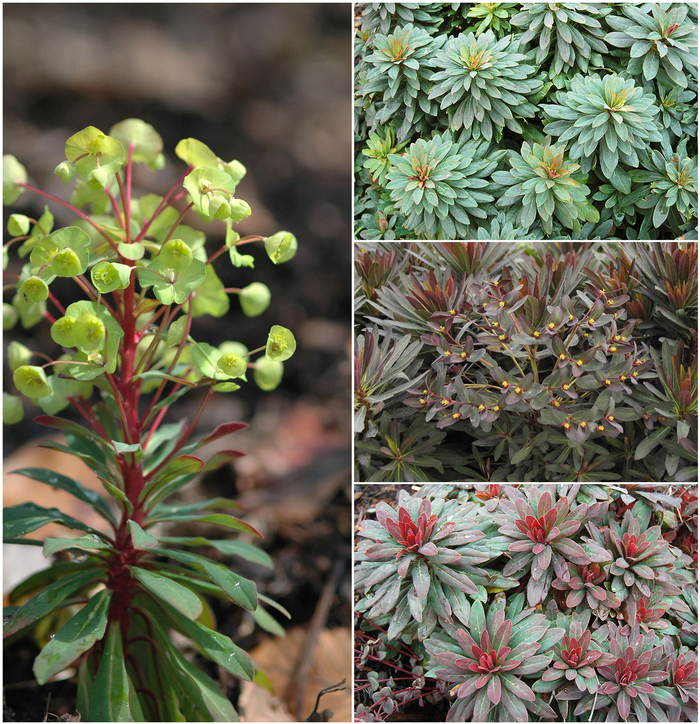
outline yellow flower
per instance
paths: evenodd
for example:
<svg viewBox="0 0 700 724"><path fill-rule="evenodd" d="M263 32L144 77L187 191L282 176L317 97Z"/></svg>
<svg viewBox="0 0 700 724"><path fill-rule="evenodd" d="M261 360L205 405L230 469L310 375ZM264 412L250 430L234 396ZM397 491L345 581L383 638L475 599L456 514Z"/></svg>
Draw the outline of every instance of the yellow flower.
<svg viewBox="0 0 700 724"><path fill-rule="evenodd" d="M609 379L605 379L604 381L606 385L610 385L611 384L611 380Z"/></svg>
<svg viewBox="0 0 700 724"><path fill-rule="evenodd" d="M548 327L551 331L552 330L555 328L556 324L554 322L550 322L548 325Z"/></svg>
<svg viewBox="0 0 700 724"><path fill-rule="evenodd" d="M559 355L559 359L563 361L564 360L566 360L566 354L563 353Z"/></svg>
<svg viewBox="0 0 700 724"><path fill-rule="evenodd" d="M423 398L422 397L419 401L421 405L423 405L427 404L427 401Z"/></svg>
<svg viewBox="0 0 700 724"><path fill-rule="evenodd" d="M460 356L463 358L466 358L467 356L466 352L462 352Z"/></svg>
<svg viewBox="0 0 700 724"><path fill-rule="evenodd" d="M461 414L459 413L455 413L452 415L453 419L459 419L461 416Z"/></svg>
<svg viewBox="0 0 700 724"><path fill-rule="evenodd" d="M587 427L587 423L586 421L582 421L581 423L581 427L585 429Z"/></svg>
<svg viewBox="0 0 700 724"><path fill-rule="evenodd" d="M535 331L533 334L533 335L535 338L539 338L540 337L540 333L539 331Z"/></svg>
<svg viewBox="0 0 700 724"><path fill-rule="evenodd" d="M608 421L613 422L615 420L614 415L610 414L612 415L607 416Z"/></svg>
<svg viewBox="0 0 700 724"><path fill-rule="evenodd" d="M613 353L617 351L617 347L616 346L612 346L610 347L609 348L609 352Z"/></svg>
<svg viewBox="0 0 700 724"><path fill-rule="evenodd" d="M506 381L505 381L501 383L503 388L506 389L509 387L509 383Z"/></svg>
<svg viewBox="0 0 700 724"><path fill-rule="evenodd" d="M577 360L576 362L577 366L581 367L583 365L583 361L581 360Z"/></svg>
<svg viewBox="0 0 700 724"><path fill-rule="evenodd" d="M592 326L595 322L596 321L595 318L591 318L588 320L588 324Z"/></svg>
<svg viewBox="0 0 700 724"><path fill-rule="evenodd" d="M521 394L523 392L522 388L518 387L517 387L515 391L516 394Z"/></svg>
<svg viewBox="0 0 700 724"><path fill-rule="evenodd" d="M484 404L480 404L478 407L478 411L482 412L483 411L486 409Z"/></svg>
<svg viewBox="0 0 700 724"><path fill-rule="evenodd" d="M552 403L555 407L559 407L560 405L560 404L559 400L556 400L556 399L552 401Z"/></svg>
<svg viewBox="0 0 700 724"><path fill-rule="evenodd" d="M565 391L569 390L569 386L568 384L564 384L562 387Z"/></svg>
<svg viewBox="0 0 700 724"><path fill-rule="evenodd" d="M597 430L602 432L603 430L604 432L604 426L600 425L598 425Z"/></svg>
<svg viewBox="0 0 700 724"><path fill-rule="evenodd" d="M570 424L567 422L563 424L564 428L568 430L569 428L570 430Z"/></svg>
<svg viewBox="0 0 700 724"><path fill-rule="evenodd" d="M504 307L505 305L505 301L500 301L499 303L499 307Z"/></svg>
<svg viewBox="0 0 700 724"><path fill-rule="evenodd" d="M573 314L569 314L569 321L573 321L574 320L574 316Z"/></svg>
<svg viewBox="0 0 700 724"><path fill-rule="evenodd" d="M504 341L506 338L506 336L502 334L503 335L499 335L498 338L500 341Z"/></svg>
<svg viewBox="0 0 700 724"><path fill-rule="evenodd" d="M445 398L442 399L442 404L445 406L449 405L451 401L449 399Z"/></svg>
<svg viewBox="0 0 700 724"><path fill-rule="evenodd" d="M496 405L493 407L493 411L498 412L500 410L500 406Z"/></svg>

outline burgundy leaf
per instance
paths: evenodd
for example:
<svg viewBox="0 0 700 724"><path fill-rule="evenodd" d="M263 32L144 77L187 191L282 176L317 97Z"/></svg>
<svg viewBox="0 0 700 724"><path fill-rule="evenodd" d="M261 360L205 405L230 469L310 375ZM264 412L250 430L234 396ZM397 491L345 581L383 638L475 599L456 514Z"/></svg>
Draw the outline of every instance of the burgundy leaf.
<svg viewBox="0 0 700 724"><path fill-rule="evenodd" d="M499 704L501 699L501 682L499 677L500 676L496 675L491 677L488 686L487 693L489 698L494 705Z"/></svg>

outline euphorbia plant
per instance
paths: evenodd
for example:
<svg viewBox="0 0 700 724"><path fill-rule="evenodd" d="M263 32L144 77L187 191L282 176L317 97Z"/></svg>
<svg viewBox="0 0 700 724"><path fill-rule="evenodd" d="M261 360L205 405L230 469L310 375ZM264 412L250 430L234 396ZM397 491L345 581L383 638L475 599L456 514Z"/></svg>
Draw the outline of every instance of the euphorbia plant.
<svg viewBox="0 0 700 724"><path fill-rule="evenodd" d="M296 344L291 331L277 325L261 334L262 347L250 351L238 340L216 346L195 340L192 320L206 314L222 318L229 310L229 294L239 294L244 314L260 315L270 303L270 291L257 281L243 288L223 288L212 263L226 253L235 267L254 265L253 257L239 252L242 245L261 240L274 264L289 260L296 252L296 240L290 233L242 237L232 227L251 213L249 205L234 195L245 170L237 160L226 163L195 138L182 140L174 151L188 166L164 197L132 195L133 164L144 163L154 170L164 165L161 138L151 126L134 118L114 125L108 135L91 126L67 139L65 160L55 168L64 183L77 177L70 203L28 185L26 171L13 156L5 156L4 201L11 205L27 190L74 211L77 222L55 231L48 207L38 220L18 213L10 215L8 248L18 243L23 265L9 285L18 289L11 305L4 305L6 329L19 319L26 329L48 319L52 338L61 349L54 356L15 344L8 352L16 390L43 408L37 422L64 431L65 444L43 443L84 460L104 485L104 496L57 472L31 467L14 472L69 492L92 507L106 523L96 528L65 514L30 502L4 510L4 538L8 542L43 545L23 536L53 521L79 533L78 538L46 538L43 554L78 549L80 555L31 576L10 595L15 600L32 593L27 602L5 613L6 637L69 605L73 614L34 660L34 674L41 685L76 661L78 670L78 708L85 721L237 721L237 714L216 683L186 659L171 640L171 629L191 638L199 650L232 675L250 681L256 673L251 657L215 629L215 621L203 593L219 595L248 610L263 628L280 629L259 604L276 604L256 592L255 584L209 558L184 550L196 544L269 565L268 556L247 542L166 535L163 523L203 523L259 535L250 525L221 510L238 508L234 501L220 498L184 505L168 499L202 471L214 470L243 454L231 448L206 458L199 449L246 426L239 422L224 423L198 442L192 436L214 392L234 392L250 368L262 389L273 389L281 379L283 362L293 354ZM205 234L182 223L193 207L202 221L221 220L226 241L215 250L205 251ZM202 399L193 420L164 424L170 406L186 393L197 391ZM73 278L84 298L65 305L49 287L57 277ZM19 421L23 413L20 398L11 396L5 403L5 421ZM82 418L82 424L55 415L71 404ZM77 207L92 205L91 215Z"/></svg>

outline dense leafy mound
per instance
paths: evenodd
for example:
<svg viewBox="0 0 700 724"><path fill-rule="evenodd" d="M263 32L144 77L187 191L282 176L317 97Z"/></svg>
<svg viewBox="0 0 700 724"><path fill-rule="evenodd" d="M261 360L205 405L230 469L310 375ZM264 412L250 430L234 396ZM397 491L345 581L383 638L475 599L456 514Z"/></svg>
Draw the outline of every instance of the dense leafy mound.
<svg viewBox="0 0 700 724"><path fill-rule="evenodd" d="M355 82L356 98L355 237L365 239L697 239L698 189L697 164L697 4L688 3L658 4L522 3L463 3L374 3L358 5ZM475 175L467 141L479 142L479 179L463 178ZM564 191L560 172L550 167L549 157L559 158L557 169L568 169ZM518 165L523 165L525 176L508 177ZM539 163L541 181L530 174Z"/></svg>
<svg viewBox="0 0 700 724"><path fill-rule="evenodd" d="M396 482L497 481L688 481L697 479L697 242L597 242L466 242L357 242L355 311L358 328L355 365L356 480ZM513 189L543 180L516 155L513 170L522 179ZM559 158L535 146L535 154L542 155L545 167L554 168ZM556 186L558 193L576 187Z"/></svg>
<svg viewBox="0 0 700 724"><path fill-rule="evenodd" d="M409 717L423 721L489 722L598 721L697 721L697 485L548 484L425 485L409 494L405 486L357 486L358 539L356 557L356 721L401 721ZM474 566L475 554L488 561L489 568Z"/></svg>

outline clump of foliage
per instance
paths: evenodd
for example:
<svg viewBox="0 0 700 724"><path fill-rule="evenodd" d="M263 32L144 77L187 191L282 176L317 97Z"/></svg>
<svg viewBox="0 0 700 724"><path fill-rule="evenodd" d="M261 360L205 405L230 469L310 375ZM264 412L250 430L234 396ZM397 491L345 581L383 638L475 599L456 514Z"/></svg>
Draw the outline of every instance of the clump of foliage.
<svg viewBox="0 0 700 724"><path fill-rule="evenodd" d="M694 721L697 717L697 558L669 542L688 535L697 547L697 521L683 517L697 502L696 485L545 484L454 484L424 485L412 494L386 486L382 495L398 498L398 512L384 501L369 509L362 503L358 510L364 514L358 529L356 659L356 712L359 721L396 721L417 701L423 721L533 722L554 721ZM458 546L455 551L475 549L489 556L489 583L470 592L461 580L452 583L441 575L424 578L421 572L400 584L395 571L410 566L416 570L449 551L436 552L424 541L440 539L439 529L457 532L466 516L470 518L469 530L483 533L471 546ZM397 627L396 620L410 620L411 594L371 609L366 600L374 593L381 602L395 586L426 586L428 604L437 612L428 636L423 623ZM618 586L616 571L635 556L649 594L630 586ZM523 544L534 545L527 566L510 556ZM562 555L600 561L592 564L567 562ZM623 529L625 538L607 538L609 532ZM539 565L538 556L551 556L552 565ZM366 500L365 488L359 485L357 499ZM440 589L432 595L429 586L436 583ZM501 524L512 519L523 525Z"/></svg>
<svg viewBox="0 0 700 724"><path fill-rule="evenodd" d="M234 393L251 372L260 389L275 389L297 344L290 330L278 325L260 331L259 346L251 351L238 339L215 346L195 339L196 319L207 314L222 319L229 313L229 294L238 295L243 313L255 318L269 307L271 291L259 281L242 288L225 289L212 264L224 254L235 267L254 267L254 257L240 252L245 245L260 241L274 264L292 259L298 246L294 235L283 231L269 237L240 237L233 226L251 214L248 204L234 195L246 169L237 161L223 162L204 144L192 138L181 140L174 152L187 165L166 196L132 194L134 163L156 170L165 164L160 135L147 122L128 118L105 133L91 126L70 137L55 172L65 184L76 178L70 203L30 185L24 168L12 155L4 158L4 200L9 206L27 191L72 210L78 221L54 231L54 217L47 207L38 219L14 212L6 225L12 238L4 246L6 268L13 245L23 261L19 275L7 273L16 292L11 304L3 304L6 334L19 322L25 330L47 320L57 349L34 352L15 340L8 346L8 361L17 395L5 395L3 409L5 424L20 422L27 401L44 411L34 421L64 433L65 444L47 440L42 446L76 456L92 469L105 488L101 495L60 472L32 467L12 472L73 494L105 520L101 530L57 510L31 502L3 509L4 542L42 546L46 557L65 550L70 557L32 575L9 593L10 607L5 609L4 637L20 637L47 625L47 641L34 661L33 672L42 685L74 664L77 669L77 708L84 721L238 721L237 713L217 682L194 665L174 642L174 633L189 638L197 649L232 676L252 682L256 674L252 657L219 631L206 595L218 596L247 610L261 627L278 634L284 631L262 605L279 605L257 592L255 583L193 548L211 548L271 567L272 561L263 551L243 540L168 535L162 524L206 524L261 537L254 527L226 512L240 507L234 500L219 498L184 504L173 497L201 471L215 470L245 453L225 448L207 458L200 449L245 427L245 423L225 422L199 441L192 436L214 392ZM208 253L204 233L183 223L190 209L204 222L220 220L223 243ZM170 408L182 395L198 391L201 399L194 419L165 422ZM79 537L24 538L49 523L63 525ZM81 300L67 303L65 287L52 286L58 277L74 281ZM56 414L72 405L80 423Z"/></svg>
<svg viewBox="0 0 700 724"><path fill-rule="evenodd" d="M356 8L358 30L355 49L356 237L366 239L604 239L656 239L697 238L697 6L690 3L644 4L572 2L556 3L435 3L359 4ZM413 180L425 183L425 147L450 133L457 144L469 138L482 145L480 156L496 164L480 177L489 184L475 214L445 222L445 209L435 200L416 210L421 197ZM572 201L559 194L556 215L551 207L557 186L549 186L551 199L538 200L537 207L547 206L546 213L523 212L511 193L515 182L507 175L517 149L523 148L523 162L532 165L544 160L525 148L548 146L553 136L577 182L566 187ZM403 147L387 155L391 134ZM401 165L414 169L404 176L391 173ZM516 183L526 182L532 175L525 166ZM440 170L440 182L449 170L460 176L464 171L451 167Z"/></svg>
<svg viewBox="0 0 700 724"><path fill-rule="evenodd" d="M356 299L358 342L356 362L356 479L370 481L658 481L683 482L697 477L697 242L633 243L579 242L501 244L494 242L358 243ZM374 269L375 288L365 281L364 270ZM583 566L603 561L568 558L570 563Z"/></svg>

